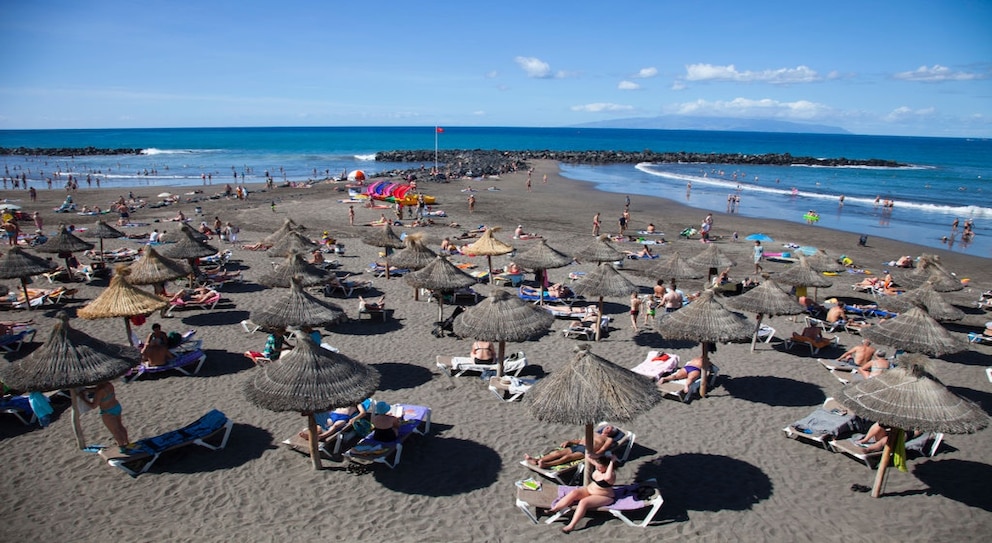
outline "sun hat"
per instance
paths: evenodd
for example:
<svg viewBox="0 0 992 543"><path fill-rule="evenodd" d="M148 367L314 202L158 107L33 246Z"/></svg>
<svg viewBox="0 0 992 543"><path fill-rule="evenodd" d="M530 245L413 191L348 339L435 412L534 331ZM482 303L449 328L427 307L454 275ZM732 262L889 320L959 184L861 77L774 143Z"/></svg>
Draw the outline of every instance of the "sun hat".
<svg viewBox="0 0 992 543"><path fill-rule="evenodd" d="M388 403L383 401L380 401L375 404L374 410L374 414L381 415L386 414L390 411L391 407Z"/></svg>

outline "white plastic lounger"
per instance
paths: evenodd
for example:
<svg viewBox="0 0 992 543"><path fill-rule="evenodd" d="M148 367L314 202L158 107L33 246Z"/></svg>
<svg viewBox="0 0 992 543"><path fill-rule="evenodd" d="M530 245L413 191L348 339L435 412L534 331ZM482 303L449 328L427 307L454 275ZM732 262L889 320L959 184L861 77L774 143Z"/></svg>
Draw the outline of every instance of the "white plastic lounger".
<svg viewBox="0 0 992 543"><path fill-rule="evenodd" d="M844 437L856 431L862 431L868 427L867 422L851 413L833 398L829 396L823 404L809 415L784 428L786 437L818 445L830 451L829 442L840 437Z"/></svg>
<svg viewBox="0 0 992 543"><path fill-rule="evenodd" d="M878 463L884 451L865 452L865 448L855 443L855 439L860 438L860 433L846 439L837 439L829 442L830 451L842 453L865 464L868 468L873 469ZM906 452L912 451L930 457L934 456L942 442L944 434L940 433L925 432L919 436L906 440Z"/></svg>
<svg viewBox="0 0 992 543"><path fill-rule="evenodd" d="M468 372L480 373L497 370L497 364L477 364L472 357L457 357L438 355L436 357L436 367L447 375L453 377L461 376ZM527 359L523 352L519 352L508 355L504 361L504 373L508 375L518 376L527 364Z"/></svg>
<svg viewBox="0 0 992 543"><path fill-rule="evenodd" d="M590 510L590 512L608 512L629 526L644 528L650 524L662 506L664 501L655 479L651 479L630 485L613 487L617 500L611 505ZM538 490L529 490L525 488L517 488L516 505L535 525L539 523L538 518L553 506L555 502L576 487L544 482ZM560 519L571 512L571 508L567 508L547 518L545 523L550 524ZM636 521L628 516L630 512L646 510L643 520Z"/></svg>

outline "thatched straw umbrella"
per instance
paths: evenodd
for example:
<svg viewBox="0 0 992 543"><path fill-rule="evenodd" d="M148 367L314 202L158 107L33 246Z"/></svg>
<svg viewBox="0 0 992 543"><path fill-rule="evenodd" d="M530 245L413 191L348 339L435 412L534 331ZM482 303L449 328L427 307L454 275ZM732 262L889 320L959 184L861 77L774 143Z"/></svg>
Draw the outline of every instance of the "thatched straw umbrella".
<svg viewBox="0 0 992 543"><path fill-rule="evenodd" d="M939 256L930 254L923 254L912 271L900 275L898 284L910 288L916 288L927 282L932 283L937 292L949 292L962 290L964 286L958 278L941 264Z"/></svg>
<svg viewBox="0 0 992 543"><path fill-rule="evenodd" d="M804 312L804 308L799 304L795 298L785 291L773 279L765 279L761 284L742 295L728 298L724 302L726 306L736 310L757 314L757 321L751 343L751 352L753 352L764 315L774 316L781 315L795 315Z"/></svg>
<svg viewBox="0 0 992 543"><path fill-rule="evenodd" d="M600 263L607 262L613 262L624 258L624 253L616 248L609 241L608 236L603 235L598 237L589 245L575 254L575 260L580 262L584 261L588 261Z"/></svg>
<svg viewBox="0 0 992 543"><path fill-rule="evenodd" d="M830 257L825 251L821 249L809 256L805 257L808 264L814 271L821 272L840 272L846 270L846 266L838 262L837 259Z"/></svg>
<svg viewBox="0 0 992 543"><path fill-rule="evenodd" d="M187 235L201 242L205 242L209 240L209 236L201 232L187 223L181 223L180 228L181 231L187 231Z"/></svg>
<svg viewBox="0 0 992 543"><path fill-rule="evenodd" d="M404 268L412 270L420 270L432 263L438 255L427 246L423 234L420 233L408 234L404 240L405 247L392 256L392 265L397 268ZM419 288L414 288L414 299L419 301Z"/></svg>
<svg viewBox="0 0 992 543"><path fill-rule="evenodd" d="M692 279L700 279L704 274L690 264L687 260L682 258L679 252L675 251L671 256L663 258L653 263L646 268L635 272L647 277L658 279L662 279L669 278L673 280Z"/></svg>
<svg viewBox="0 0 992 543"><path fill-rule="evenodd" d="M438 255L432 262L422 269L409 273L404 277L405 281L416 289L423 288L437 292L435 296L439 305L439 312L438 321L443 321L443 296L442 291L451 291L470 286L476 283L476 279L455 266L444 256Z"/></svg>
<svg viewBox="0 0 992 543"><path fill-rule="evenodd" d="M572 286L572 290L577 294L585 296L598 296L598 313L600 320L603 316L603 297L623 297L628 296L633 292L637 291L638 287L621 274L612 265L598 265L593 271L583 276ZM595 339L599 342L602 327L597 320Z"/></svg>
<svg viewBox="0 0 992 543"><path fill-rule="evenodd" d="M776 282L797 287L797 296L804 296L806 287L825 288L832 286L832 282L813 269L809 264L805 256L800 256L798 264L793 265L786 271L776 276Z"/></svg>
<svg viewBox="0 0 992 543"><path fill-rule="evenodd" d="M887 309L898 312L903 312L916 305L923 307L926 312L937 321L961 321L965 316L964 312L950 303L939 293L933 288L933 284L928 281L919 287L897 296L886 297L882 299L880 304Z"/></svg>
<svg viewBox="0 0 992 543"><path fill-rule="evenodd" d="M117 270L109 285L100 295L78 310L77 315L85 319L95 319L123 317L129 344L135 346L132 338L130 318L137 315L146 315L167 306L168 302L160 297L140 289L130 283L129 278L131 271L129 267L121 265Z"/></svg>
<svg viewBox="0 0 992 543"><path fill-rule="evenodd" d="M289 288L293 277L299 278L301 286L307 287L327 282L330 272L307 262L302 253L293 253L286 257L285 261L277 266L271 271L261 276L257 281L261 284L268 287Z"/></svg>
<svg viewBox="0 0 992 543"><path fill-rule="evenodd" d="M101 383L122 376L140 361L140 354L137 349L108 343L92 337L69 326L67 312L61 311L56 315L57 321L52 328L50 337L43 345L26 357L11 364L3 364L0 368L0 378L8 386L19 390L44 392L69 388L71 392L72 411L71 418L78 447L83 450L86 446L79 419L77 388Z"/></svg>
<svg viewBox="0 0 992 543"><path fill-rule="evenodd" d="M380 227L373 227L373 232L362 239L364 243L371 246L383 248L385 257L385 276L387 280L390 278L390 269L389 254L392 249L400 249L404 247L404 243L395 233L389 223Z"/></svg>
<svg viewBox="0 0 992 543"><path fill-rule="evenodd" d="M159 251L161 255L169 258L182 259L186 259L191 269L190 280L191 286L193 278L199 273L197 259L204 257L211 256L220 252L216 248L202 241L198 240L190 229L180 229L178 240L174 243L163 245Z"/></svg>
<svg viewBox="0 0 992 543"><path fill-rule="evenodd" d="M380 373L373 368L339 353L335 353L317 346L307 335L297 331L297 346L278 360L258 367L252 372L243 389L248 400L257 406L277 412L292 411L301 413L307 417L307 425L310 438L310 453L314 469L319 471L322 467L318 445L318 432L314 414L341 407L356 405L370 396L379 387Z"/></svg>
<svg viewBox="0 0 992 543"><path fill-rule="evenodd" d="M306 227L298 224L290 218L286 218L283 223L283 225L272 234L262 239L260 243L275 246L281 243L284 237L293 232L302 232L306 230Z"/></svg>
<svg viewBox="0 0 992 543"><path fill-rule="evenodd" d="M704 290L701 295L687 306L670 313L664 313L656 318L655 326L658 332L666 339L699 341L702 345L700 387L700 396L705 396L707 387L709 364L709 343L746 340L752 333L752 328L745 315L727 310L717 301L715 293L711 290Z"/></svg>
<svg viewBox="0 0 992 543"><path fill-rule="evenodd" d="M454 332L461 337L470 337L482 341L499 342L497 366L497 376L503 376L503 363L506 341L520 342L530 339L546 332L552 325L554 318L552 314L532 304L527 303L503 289L495 289L488 298L463 313L454 321Z"/></svg>
<svg viewBox="0 0 992 543"><path fill-rule="evenodd" d="M295 231L283 236L279 243L267 252L268 256L273 257L286 257L295 253L309 253L318 247L318 244L311 240L305 235Z"/></svg>
<svg viewBox="0 0 992 543"><path fill-rule="evenodd" d="M16 278L20 280L25 298L25 305L27 309L31 309L30 299L27 286L27 278L36 275L52 271L58 267L55 263L27 252L19 247L13 246L4 255L0 256L0 279L7 279Z"/></svg>
<svg viewBox="0 0 992 543"><path fill-rule="evenodd" d="M852 383L842 388L838 399L840 403L862 418L875 421L889 431L871 494L873 498L880 496L894 443L901 441L901 433L908 431L925 431L960 434L975 432L988 426L988 417L979 406L952 393L925 369L927 359L920 355L906 355L900 358L900 367L888 370L869 379Z"/></svg>
<svg viewBox="0 0 992 543"><path fill-rule="evenodd" d="M331 325L347 320L347 316L343 310L335 304L323 301L304 291L298 278L292 278L289 291L279 291L266 308L251 312L251 321L266 328L283 330L289 327L315 327Z"/></svg>
<svg viewBox="0 0 992 543"><path fill-rule="evenodd" d="M494 233L500 230L499 226L486 229L482 236L474 242L464 247L463 253L477 255L483 255L487 257L487 261L489 274L489 282L493 284L492 263L492 256L507 254L513 252L513 247L495 238Z"/></svg>
<svg viewBox="0 0 992 543"><path fill-rule="evenodd" d="M949 333L943 326L927 314L922 308L915 306L895 317L877 324L861 327L860 334L874 342L911 352L920 352L936 356L963 351L967 349L967 344Z"/></svg>
<svg viewBox="0 0 992 543"><path fill-rule="evenodd" d="M71 280L73 279L72 266L70 266L69 259L74 252L86 251L94 248L94 244L85 241L75 236L64 225L59 227L59 233L46 241L45 243L34 248L41 253L54 253L65 259L66 272Z"/></svg>
<svg viewBox="0 0 992 543"><path fill-rule="evenodd" d="M155 285L155 293L161 295L168 295L165 283L171 280L186 276L192 271L185 262L161 256L154 247L145 247L143 254L139 259L128 266L130 270L129 282L134 285Z"/></svg>
<svg viewBox="0 0 992 543"><path fill-rule="evenodd" d="M592 353L586 344L576 347L575 357L562 368L536 384L528 395L532 415L542 421L564 424L585 425L585 443L590 444L594 441L593 428L596 423L603 420L621 423L630 421L639 414L647 411L662 399L662 394L651 380ZM591 469L585 469L585 480L588 485Z"/></svg>
<svg viewBox="0 0 992 543"><path fill-rule="evenodd" d="M94 238L99 239L100 261L104 261L104 239L117 239L125 236L122 232L111 226L103 220L100 220L95 223L94 227L89 229L83 233L84 237Z"/></svg>
<svg viewBox="0 0 992 543"><path fill-rule="evenodd" d="M549 246L543 238L537 243L516 255L515 259L517 263L523 267L541 271L541 277L539 286L540 298L540 303L543 304L544 294L544 287L549 283L548 278L547 270L563 267L574 261L573 258Z"/></svg>
<svg viewBox="0 0 992 543"><path fill-rule="evenodd" d="M708 269L707 282L709 282L713 275L717 275L719 268L728 268L736 265L736 262L725 254L714 244L710 243L705 249L696 255L686 261L692 266L699 269Z"/></svg>

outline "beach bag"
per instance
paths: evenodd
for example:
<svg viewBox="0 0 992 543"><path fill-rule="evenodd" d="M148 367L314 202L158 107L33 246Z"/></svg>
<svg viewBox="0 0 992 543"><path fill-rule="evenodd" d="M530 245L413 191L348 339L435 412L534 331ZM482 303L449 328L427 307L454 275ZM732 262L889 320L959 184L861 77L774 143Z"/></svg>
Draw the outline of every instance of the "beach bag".
<svg viewBox="0 0 992 543"><path fill-rule="evenodd" d="M167 345L169 349L179 346L182 342L182 335L176 331L172 331L167 334Z"/></svg>
<svg viewBox="0 0 992 543"><path fill-rule="evenodd" d="M355 420L352 424L352 428L356 435L364 437L368 435L373 432L373 427L371 423L368 419L364 418L360 418Z"/></svg>

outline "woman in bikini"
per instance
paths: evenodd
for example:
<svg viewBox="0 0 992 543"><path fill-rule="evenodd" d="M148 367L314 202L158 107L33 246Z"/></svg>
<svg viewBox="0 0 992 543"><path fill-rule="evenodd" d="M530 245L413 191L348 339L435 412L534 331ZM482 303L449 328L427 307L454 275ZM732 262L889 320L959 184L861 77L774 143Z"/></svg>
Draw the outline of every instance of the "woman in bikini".
<svg viewBox="0 0 992 543"><path fill-rule="evenodd" d="M470 354L476 364L494 364L495 352L492 343L487 341L477 341L473 343Z"/></svg>
<svg viewBox="0 0 992 543"><path fill-rule="evenodd" d="M702 358L697 357L685 364L684 367L671 374L660 379L658 383L664 383L674 380L685 379L685 384L682 390L688 395L690 385L695 381L699 379L701 375Z"/></svg>
<svg viewBox="0 0 992 543"><path fill-rule="evenodd" d="M599 456L586 461L596 468L591 474L591 482L586 486L571 491L558 501L547 513L552 514L570 507L575 506L575 510L568 525L562 528L562 533L571 533L588 510L611 505L616 501L613 486L616 480L613 457Z"/></svg>
<svg viewBox="0 0 992 543"><path fill-rule="evenodd" d="M124 448L129 444L128 433L122 422L122 407L116 398L114 386L108 381L97 385L92 391L92 396L88 397L86 393L79 396L91 408L99 408L102 419L105 425L112 434L119 447Z"/></svg>

